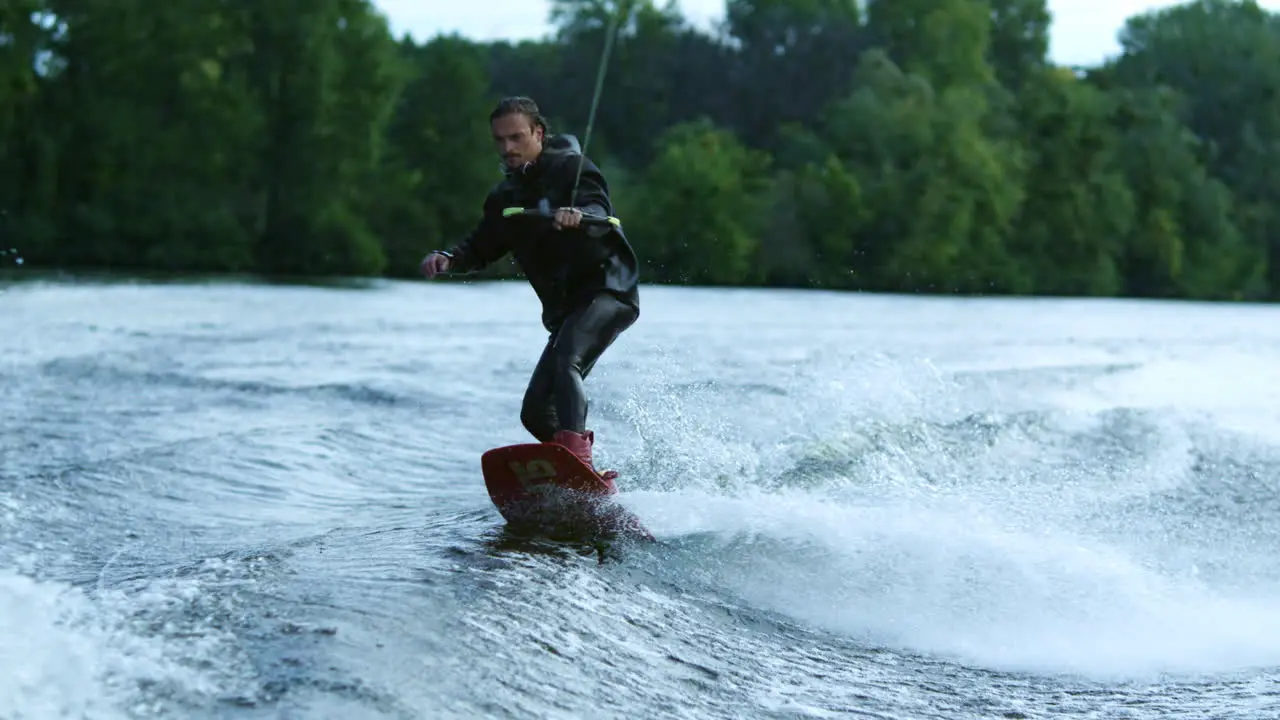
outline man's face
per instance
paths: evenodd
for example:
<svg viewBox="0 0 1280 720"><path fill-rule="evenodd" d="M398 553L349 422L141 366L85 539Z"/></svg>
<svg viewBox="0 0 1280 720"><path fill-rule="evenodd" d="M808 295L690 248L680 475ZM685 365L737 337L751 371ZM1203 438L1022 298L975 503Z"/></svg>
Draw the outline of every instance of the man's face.
<svg viewBox="0 0 1280 720"><path fill-rule="evenodd" d="M495 118L490 124L496 148L508 168L515 169L535 160L542 151L543 132L527 117L519 112Z"/></svg>

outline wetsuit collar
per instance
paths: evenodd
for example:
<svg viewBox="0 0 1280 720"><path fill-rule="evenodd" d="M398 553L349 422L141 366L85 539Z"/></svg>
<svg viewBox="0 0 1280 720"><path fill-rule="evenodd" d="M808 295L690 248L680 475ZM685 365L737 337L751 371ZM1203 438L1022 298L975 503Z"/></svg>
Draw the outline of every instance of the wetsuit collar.
<svg viewBox="0 0 1280 720"><path fill-rule="evenodd" d="M518 168L512 169L502 165L504 173L507 177L531 177L535 176L548 156L573 155L580 153L580 146L576 137L570 134L561 134L551 136L544 145L542 151L537 158L524 164Z"/></svg>
<svg viewBox="0 0 1280 720"><path fill-rule="evenodd" d="M503 164L502 166L504 173L507 177L514 177L529 176L533 174L538 165L538 161L542 158L540 154L535 160L524 163L522 166L513 169Z"/></svg>

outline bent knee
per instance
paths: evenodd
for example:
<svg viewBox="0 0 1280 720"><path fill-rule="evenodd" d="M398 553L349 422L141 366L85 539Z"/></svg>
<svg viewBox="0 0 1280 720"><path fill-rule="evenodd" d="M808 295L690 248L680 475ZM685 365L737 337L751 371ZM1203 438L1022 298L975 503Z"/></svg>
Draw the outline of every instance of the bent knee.
<svg viewBox="0 0 1280 720"><path fill-rule="evenodd" d="M583 361L581 355L575 352L560 352L555 356L554 373L559 380L573 375L581 376Z"/></svg>
<svg viewBox="0 0 1280 720"><path fill-rule="evenodd" d="M533 436L543 442L549 442L554 434L555 430L555 422L552 410L548 407L538 404L527 404L521 409L520 420L524 428Z"/></svg>

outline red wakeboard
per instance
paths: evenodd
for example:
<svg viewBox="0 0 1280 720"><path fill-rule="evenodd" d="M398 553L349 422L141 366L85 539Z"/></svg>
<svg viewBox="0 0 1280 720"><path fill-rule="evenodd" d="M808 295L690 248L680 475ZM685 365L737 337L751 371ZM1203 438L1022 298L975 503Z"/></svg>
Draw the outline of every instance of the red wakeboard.
<svg viewBox="0 0 1280 720"><path fill-rule="evenodd" d="M491 500L510 525L554 536L613 535L628 535L650 540L655 539L635 516L610 498L618 492L612 482L607 482L564 446L557 443L526 443L495 448L485 452L481 459L482 471Z"/></svg>

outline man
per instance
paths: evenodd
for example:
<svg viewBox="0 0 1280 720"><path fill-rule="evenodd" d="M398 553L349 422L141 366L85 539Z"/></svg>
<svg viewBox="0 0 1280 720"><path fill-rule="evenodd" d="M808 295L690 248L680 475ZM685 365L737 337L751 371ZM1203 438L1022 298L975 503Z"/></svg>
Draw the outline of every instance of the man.
<svg viewBox="0 0 1280 720"><path fill-rule="evenodd" d="M483 217L472 232L448 251L434 251L425 257L420 268L428 279L442 272L472 273L511 253L542 303L542 323L551 335L528 383L521 411L521 423L538 441L561 443L593 469L592 452L594 433L586 429L588 403L582 383L604 350L639 318L638 265L635 253L618 225L583 224L583 212L608 218L613 211L605 178L593 162L582 157L577 139L570 135L553 135L534 100L520 96L500 101L489 117L493 141L504 163L505 178L490 191L483 205ZM552 220L534 216L503 217L504 207L533 208L545 197L557 209ZM612 488L617 474L610 471L599 474Z"/></svg>

